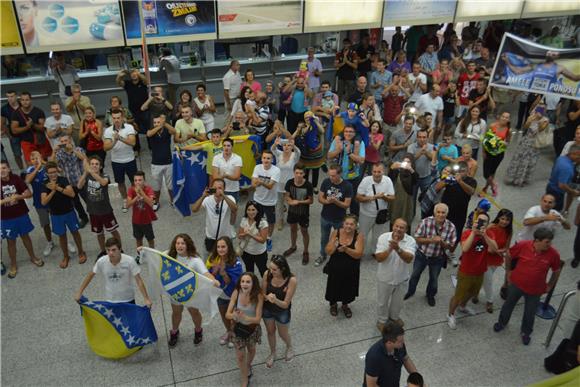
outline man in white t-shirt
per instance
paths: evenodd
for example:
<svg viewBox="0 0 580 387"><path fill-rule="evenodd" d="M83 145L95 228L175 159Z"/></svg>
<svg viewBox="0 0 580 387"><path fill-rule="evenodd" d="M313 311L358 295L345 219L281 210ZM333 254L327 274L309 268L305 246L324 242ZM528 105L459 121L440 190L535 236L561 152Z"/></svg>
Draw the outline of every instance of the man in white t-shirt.
<svg viewBox="0 0 580 387"><path fill-rule="evenodd" d="M125 254L121 253L121 244L116 238L112 237L105 242L107 255L100 257L95 264L92 271L85 278L78 292L75 296L75 300L79 302L85 289L90 283L95 275L99 273L103 275L105 282L105 297L108 302L119 303L135 303L135 297L134 282L137 285L144 299L144 304L151 309L152 302L148 295L145 285L140 275L141 270L133 258Z"/></svg>
<svg viewBox="0 0 580 387"><path fill-rule="evenodd" d="M523 224L524 226L520 232L518 233L516 242L527 240L534 240L533 234L537 228L547 228L553 232L561 228L568 230L570 229L570 224L559 212L553 209L557 200L550 194L544 194L541 199L540 204L532 207L525 213Z"/></svg>
<svg viewBox="0 0 580 387"><path fill-rule="evenodd" d="M225 194L228 195L233 196L238 203L240 199L240 185L239 181L241 177L241 171L243 164L242 158L233 152L234 141L230 138L225 138L222 143L222 153L215 155L212 162L212 179L223 179L225 182Z"/></svg>
<svg viewBox="0 0 580 387"><path fill-rule="evenodd" d="M377 290L378 316L377 327L381 332L384 325L389 321L394 321L403 327L404 323L400 318L400 314L403 304L403 298L411 273L413 261L417 247L415 239L406 233L408 226L405 220L399 218L394 221L393 226L393 231L383 234L379 237L374 256L378 262L377 273Z"/></svg>
<svg viewBox="0 0 580 387"><path fill-rule="evenodd" d="M233 196L225 194L225 183L223 179L214 179L212 183L211 188L207 188L199 199L191 205L192 212L197 213L202 207L206 211L205 226L205 247L207 252L211 252L217 239L223 236L232 237L232 228L235 223L237 212L237 207L236 202Z"/></svg>
<svg viewBox="0 0 580 387"><path fill-rule="evenodd" d="M72 135L74 122L71 116L62 113L62 108L59 101L53 101L50 106L52 116L46 118L44 125L46 129L46 134L49 139L52 148L55 149L60 143L59 137L65 134L70 136Z"/></svg>
<svg viewBox="0 0 580 387"><path fill-rule="evenodd" d="M118 109L113 109L111 113L113 125L105 130L103 136L104 150L111 153L112 167L115 181L118 185L119 191L123 199L123 204L122 211L127 213L127 189L125 183L125 174L128 177L131 183L137 170L135 155L133 148L136 142L136 132L133 126L125 123L123 110Z"/></svg>
<svg viewBox="0 0 580 387"><path fill-rule="evenodd" d="M368 254L368 249L374 249L379 235L388 230L386 222L379 224L376 223L377 215L380 211L384 211L388 209L388 202L394 200L395 196L393 184L390 178L384 175L385 169L383 163L375 163L372 168L372 175L364 177L357 189L356 200L360 203L359 222L359 230L365 237L370 242L366 244ZM372 238L369 237L372 231Z"/></svg>
<svg viewBox="0 0 580 387"><path fill-rule="evenodd" d="M263 150L261 158L262 164L256 165L253 171L252 178L252 187L255 188L254 201L260 205L265 216L268 222L268 233L267 248L268 252L272 252L272 241L271 239L276 221L275 208L277 200L277 192L276 188L277 184L280 180L280 169L272 164L274 156L270 150Z"/></svg>
<svg viewBox="0 0 580 387"><path fill-rule="evenodd" d="M434 84L430 92L425 94L421 95L415 104L415 106L420 116L427 112L431 113L434 120L433 125L437 130L437 132L441 132L442 127L443 123L443 101L440 95L440 85ZM435 139L438 137L437 135Z"/></svg>
<svg viewBox="0 0 580 387"><path fill-rule="evenodd" d="M421 64L415 61L412 68L412 73L408 74L408 80L411 86L412 94L410 98L409 97L409 102L417 102L421 95L427 91L427 78L425 74L421 73Z"/></svg>
<svg viewBox="0 0 580 387"><path fill-rule="evenodd" d="M240 65L237 60L232 60L229 69L226 73L223 78L224 96L224 100L226 108L226 113L231 112L234 101L240 96L241 87L242 83L242 79L239 71Z"/></svg>

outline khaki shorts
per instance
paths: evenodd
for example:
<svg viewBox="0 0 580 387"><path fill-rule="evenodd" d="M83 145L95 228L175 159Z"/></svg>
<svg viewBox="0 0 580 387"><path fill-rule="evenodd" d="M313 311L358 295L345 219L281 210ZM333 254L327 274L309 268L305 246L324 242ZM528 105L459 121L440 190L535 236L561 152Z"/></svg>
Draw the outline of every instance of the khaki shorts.
<svg viewBox="0 0 580 387"><path fill-rule="evenodd" d="M468 275L464 274L458 271L457 278L457 284L454 296L459 303L463 302L469 299L478 295L483 283L484 275L476 275L478 276Z"/></svg>

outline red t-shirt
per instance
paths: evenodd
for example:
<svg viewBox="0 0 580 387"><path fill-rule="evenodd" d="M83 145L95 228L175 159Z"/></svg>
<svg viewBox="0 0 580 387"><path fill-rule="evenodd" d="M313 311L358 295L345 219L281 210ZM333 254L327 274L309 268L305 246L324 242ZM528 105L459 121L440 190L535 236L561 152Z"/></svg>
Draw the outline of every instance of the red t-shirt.
<svg viewBox="0 0 580 387"><path fill-rule="evenodd" d="M1 199L3 200L17 194L21 194L29 188L20 177L14 174L10 173L9 177L7 181L1 180L0 187L1 185ZM22 216L28 213L28 208L24 200L19 200L12 203L4 203L1 207L1 214L0 219L5 220L14 219Z"/></svg>
<svg viewBox="0 0 580 387"><path fill-rule="evenodd" d="M530 295L540 295L546 292L546 279L549 268L554 272L560 270L560 256L557 250L551 247L545 252L536 252L533 245L533 240L519 242L512 246L509 251L512 258L518 260L516 267L511 274L511 281L520 289L524 292Z"/></svg>
<svg viewBox="0 0 580 387"><path fill-rule="evenodd" d="M479 236L475 236L470 249L466 252L463 252L461 258L461 263L459 269L460 272L466 275L475 276L483 275L486 272L487 268L486 254L488 247L483 238ZM471 234L473 230L466 230L462 233L461 242L464 242Z"/></svg>
<svg viewBox="0 0 580 387"><path fill-rule="evenodd" d="M474 73L471 78L469 76L466 71L459 76L458 80L458 84L459 96L460 104L465 106L469 105L469 95L471 90L475 89L477 85L477 81L480 77L479 73Z"/></svg>
<svg viewBox="0 0 580 387"><path fill-rule="evenodd" d="M142 200L138 200L133 204L132 221L133 224L137 224L144 225L149 224L158 219L152 207L147 204ZM146 196L152 197L154 193L153 189L149 186L145 185L143 191ZM128 191L127 195L131 199L135 198L137 195L135 190L133 186L131 186Z"/></svg>
<svg viewBox="0 0 580 387"><path fill-rule="evenodd" d="M391 126L396 126L400 122L397 122L396 117L401 113L405 100L404 96L393 96L389 94L383 98L384 108L383 119L385 123Z"/></svg>
<svg viewBox="0 0 580 387"><path fill-rule="evenodd" d="M499 249L505 248L508 240L508 233L506 229L502 227L496 226L492 226L486 231L487 235L497 243ZM487 266L499 266L503 265L503 256L495 253L491 253L488 251L486 251Z"/></svg>

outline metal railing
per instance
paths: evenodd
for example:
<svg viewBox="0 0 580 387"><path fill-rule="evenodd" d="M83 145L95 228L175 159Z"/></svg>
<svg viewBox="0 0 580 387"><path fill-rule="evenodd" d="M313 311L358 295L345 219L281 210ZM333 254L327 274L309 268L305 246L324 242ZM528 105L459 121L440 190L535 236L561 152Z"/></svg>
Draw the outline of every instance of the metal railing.
<svg viewBox="0 0 580 387"><path fill-rule="evenodd" d="M546 339L545 345L546 349L550 344L561 317L563 313L565 307L569 299L576 294L577 291L570 291L563 297L558 308L557 314L552 323Z"/></svg>

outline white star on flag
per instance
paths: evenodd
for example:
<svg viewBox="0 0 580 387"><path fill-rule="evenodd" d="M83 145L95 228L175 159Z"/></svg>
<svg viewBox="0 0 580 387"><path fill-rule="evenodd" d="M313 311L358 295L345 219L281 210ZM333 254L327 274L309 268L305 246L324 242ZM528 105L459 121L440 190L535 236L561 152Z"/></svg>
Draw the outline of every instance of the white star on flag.
<svg viewBox="0 0 580 387"><path fill-rule="evenodd" d="M118 327L118 326L122 326L122 322L120 318L117 317L116 316L112 322L114 325Z"/></svg>
<svg viewBox="0 0 580 387"><path fill-rule="evenodd" d="M89 300L88 299L85 303L86 306L91 306L95 305L94 302L93 302Z"/></svg>
<svg viewBox="0 0 580 387"><path fill-rule="evenodd" d="M148 338L144 338L146 339L141 339L143 345L144 344L148 344L151 340Z"/></svg>
<svg viewBox="0 0 580 387"><path fill-rule="evenodd" d="M130 344L128 345L133 345L136 341L134 336L130 335L128 339L127 338L127 342Z"/></svg>
<svg viewBox="0 0 580 387"><path fill-rule="evenodd" d="M121 331L123 335L127 335L131 332L130 331L128 326L122 326L120 330Z"/></svg>
<svg viewBox="0 0 580 387"><path fill-rule="evenodd" d="M191 152L190 157L189 155L188 159L192 165L196 164L200 162L198 157L198 153Z"/></svg>
<svg viewBox="0 0 580 387"><path fill-rule="evenodd" d="M94 309L96 309L100 311L106 307L102 306L104 305L98 304L94 306Z"/></svg>
<svg viewBox="0 0 580 387"><path fill-rule="evenodd" d="M105 309L105 310L103 314L108 318L116 317L115 316L113 312L112 309L106 308Z"/></svg>
<svg viewBox="0 0 580 387"><path fill-rule="evenodd" d="M203 156L202 154L202 159L200 163L202 168L205 169L206 169L207 159L204 154Z"/></svg>

